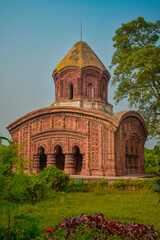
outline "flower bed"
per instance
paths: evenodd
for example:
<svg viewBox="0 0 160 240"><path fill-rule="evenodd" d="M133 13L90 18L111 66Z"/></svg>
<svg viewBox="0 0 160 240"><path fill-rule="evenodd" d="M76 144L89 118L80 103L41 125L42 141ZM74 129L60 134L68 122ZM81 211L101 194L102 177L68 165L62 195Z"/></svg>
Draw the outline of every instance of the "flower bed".
<svg viewBox="0 0 160 240"><path fill-rule="evenodd" d="M138 224L134 222L131 222L127 224L122 223L124 222L113 221L104 218L103 214L102 213L100 214L96 214L93 216L82 214L78 217L74 218L64 219L57 227L56 225L54 229L52 228L46 228L46 233L47 231L48 235L45 239L45 240L52 239L62 239L62 235L64 239L119 239L140 239L145 240L160 239L160 233L154 229L155 228L151 225L146 226L142 224ZM82 238L85 236L87 238ZM79 238L76 237L79 236ZM91 230L93 231L88 231Z"/></svg>

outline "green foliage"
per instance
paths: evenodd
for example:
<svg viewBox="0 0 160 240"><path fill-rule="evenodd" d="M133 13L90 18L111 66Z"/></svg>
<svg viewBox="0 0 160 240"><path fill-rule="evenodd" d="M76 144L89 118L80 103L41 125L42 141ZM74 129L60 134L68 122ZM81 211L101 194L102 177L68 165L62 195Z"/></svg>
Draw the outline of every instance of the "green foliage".
<svg viewBox="0 0 160 240"><path fill-rule="evenodd" d="M40 221L36 218L32 218L27 216L22 215L16 216L15 215L14 224L10 229L8 235L7 230L6 228L1 228L0 231L0 239L3 240L9 239L10 240L25 240L34 239L39 236L40 236L40 232L36 224L36 223Z"/></svg>
<svg viewBox="0 0 160 240"><path fill-rule="evenodd" d="M112 182L113 183L109 186L120 189L124 189L129 186L130 182L130 180L126 179L122 179L124 178L120 179L116 181Z"/></svg>
<svg viewBox="0 0 160 240"><path fill-rule="evenodd" d="M98 181L97 185L100 186L104 187L108 187L108 179L102 179Z"/></svg>
<svg viewBox="0 0 160 240"><path fill-rule="evenodd" d="M154 184L155 184L157 180L156 178L148 179L137 179L133 180L125 179L122 178L122 179L117 180L113 182L112 183L110 186L111 188L122 189L120 190L125 189L143 189L141 188L151 189Z"/></svg>
<svg viewBox="0 0 160 240"><path fill-rule="evenodd" d="M160 29L160 21L155 22L157 23L146 22L142 16L132 21L122 25L121 27L117 29L113 38L115 51L113 55L112 62L110 67L115 66L114 75L111 84L115 86L118 82L118 86L115 92L115 98L117 105L122 99L127 98L129 103L131 107L136 107L144 118L148 127L149 133L153 136L160 135L160 46L155 45L159 39Z"/></svg>
<svg viewBox="0 0 160 240"><path fill-rule="evenodd" d="M80 181L70 180L65 188L65 192L69 192L67 193L72 192L86 192L86 189L83 181Z"/></svg>
<svg viewBox="0 0 160 240"><path fill-rule="evenodd" d="M101 240L106 239L106 235L102 234L100 229L96 228L86 228L82 223L81 225L76 227L75 231L72 231L67 237L67 232L65 230L61 229L55 230L55 232L51 234L50 233L48 237L45 237L45 240L53 240L51 239L63 240L67 239L69 240L73 239L78 240L92 240L99 239ZM113 240L120 240L121 238L117 236L112 236L112 235L108 237L110 238L108 239Z"/></svg>
<svg viewBox="0 0 160 240"><path fill-rule="evenodd" d="M160 166L158 166L154 169L154 173L157 175L156 182L156 183L153 187L152 193L153 192L155 192L159 194L160 196ZM158 202L159 204L160 202L160 197Z"/></svg>
<svg viewBox="0 0 160 240"><path fill-rule="evenodd" d="M145 162L145 171L147 174L152 173L153 173L154 169L157 165L160 165L160 148L157 144L156 146L155 144L154 149L149 149L145 148L144 154Z"/></svg>
<svg viewBox="0 0 160 240"><path fill-rule="evenodd" d="M34 236L39 236L38 228L35 226L34 219L26 216L14 216L14 210L18 210L17 202L22 202L28 198L28 187L31 183L31 176L24 174L22 174L24 170L25 166L24 164L24 160L20 151L18 144L4 137L0 137L0 139L7 140L9 145L7 146L1 144L0 149L0 204L2 212L7 218L7 224L5 228L1 228L0 233L0 239L8 240L17 239L30 239ZM13 215L15 219L11 227L11 222L13 218ZM25 224L24 222L25 219Z"/></svg>
<svg viewBox="0 0 160 240"><path fill-rule="evenodd" d="M68 183L69 179L69 175L60 170L54 166L49 166L51 167L45 168L38 174L38 179L39 177L40 182L47 186L48 188L52 188L56 190L56 191L60 191L64 190L66 186Z"/></svg>

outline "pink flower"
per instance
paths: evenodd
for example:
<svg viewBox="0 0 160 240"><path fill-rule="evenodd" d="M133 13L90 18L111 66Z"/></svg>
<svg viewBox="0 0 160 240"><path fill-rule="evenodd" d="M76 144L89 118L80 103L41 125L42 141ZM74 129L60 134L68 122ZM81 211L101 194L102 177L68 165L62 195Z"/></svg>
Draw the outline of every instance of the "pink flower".
<svg viewBox="0 0 160 240"><path fill-rule="evenodd" d="M51 228L46 229L48 228L45 228L46 232L51 232L51 233L55 230Z"/></svg>

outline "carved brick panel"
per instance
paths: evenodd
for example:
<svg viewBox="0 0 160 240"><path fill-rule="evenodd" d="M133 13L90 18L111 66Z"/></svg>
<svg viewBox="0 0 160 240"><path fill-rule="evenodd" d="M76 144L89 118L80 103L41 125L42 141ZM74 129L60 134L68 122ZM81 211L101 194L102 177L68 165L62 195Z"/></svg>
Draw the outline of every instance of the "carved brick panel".
<svg viewBox="0 0 160 240"><path fill-rule="evenodd" d="M87 133L87 120L86 120L82 118L77 118L77 131L83 133Z"/></svg>
<svg viewBox="0 0 160 240"><path fill-rule="evenodd" d="M99 163L99 131L98 124L96 123L91 123L90 130L90 140L91 144L90 149L91 153L90 164L91 169L98 169Z"/></svg>
<svg viewBox="0 0 160 240"><path fill-rule="evenodd" d="M76 130L76 118L71 116L66 116L65 119L65 129L70 130Z"/></svg>
<svg viewBox="0 0 160 240"><path fill-rule="evenodd" d="M54 129L64 129L64 116L62 115L56 115L55 117L54 115L53 121L53 125Z"/></svg>

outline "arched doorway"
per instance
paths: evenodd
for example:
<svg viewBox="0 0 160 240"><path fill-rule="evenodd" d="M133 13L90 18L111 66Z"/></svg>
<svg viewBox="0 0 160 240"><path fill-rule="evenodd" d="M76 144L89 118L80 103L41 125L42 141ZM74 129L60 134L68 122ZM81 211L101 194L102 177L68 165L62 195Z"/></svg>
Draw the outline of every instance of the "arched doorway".
<svg viewBox="0 0 160 240"><path fill-rule="evenodd" d="M69 90L68 99L72 100L73 98L73 84L70 84L69 86Z"/></svg>
<svg viewBox="0 0 160 240"><path fill-rule="evenodd" d="M61 146L57 145L55 148L55 153L56 167L61 170L64 170L65 156L62 151L62 150Z"/></svg>
<svg viewBox="0 0 160 240"><path fill-rule="evenodd" d="M42 146L38 148L38 153L40 157L39 156L40 164L40 171L47 166L47 154L46 156L45 151L43 147Z"/></svg>
<svg viewBox="0 0 160 240"><path fill-rule="evenodd" d="M139 141L137 139L133 138L130 138L126 140L125 145L125 163L127 171L127 174L138 174L139 172Z"/></svg>
<svg viewBox="0 0 160 240"><path fill-rule="evenodd" d="M74 155L74 162L75 174L81 174L82 167L82 163L83 157L81 153L80 155L80 152L79 147L75 146L73 149L73 151L72 151Z"/></svg>

